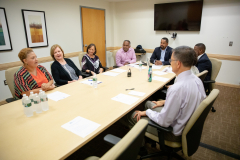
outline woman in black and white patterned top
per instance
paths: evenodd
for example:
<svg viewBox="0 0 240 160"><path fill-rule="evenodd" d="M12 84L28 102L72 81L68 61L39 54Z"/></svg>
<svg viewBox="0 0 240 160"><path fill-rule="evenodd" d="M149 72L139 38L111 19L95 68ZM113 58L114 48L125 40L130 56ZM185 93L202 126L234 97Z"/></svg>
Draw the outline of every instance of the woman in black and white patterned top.
<svg viewBox="0 0 240 160"><path fill-rule="evenodd" d="M62 85L74 82L83 78L81 72L76 66L71 59L65 58L64 57L64 52L60 46L56 44L52 46L51 49L50 53L53 59L55 60L51 66L52 75L55 81L58 85Z"/></svg>

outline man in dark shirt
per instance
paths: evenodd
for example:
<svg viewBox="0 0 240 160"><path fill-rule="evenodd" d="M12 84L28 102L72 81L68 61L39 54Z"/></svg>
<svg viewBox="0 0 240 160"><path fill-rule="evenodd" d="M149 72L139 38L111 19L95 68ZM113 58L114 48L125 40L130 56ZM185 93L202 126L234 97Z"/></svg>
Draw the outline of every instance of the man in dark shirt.
<svg viewBox="0 0 240 160"><path fill-rule="evenodd" d="M198 58L198 63L197 61L196 67L198 68L199 72L201 72L205 70L209 71L208 72L207 77L206 75L205 81L207 81L211 80L212 64L210 60L205 52L206 48L204 44L203 43L199 43L195 45L194 50L197 54Z"/></svg>
<svg viewBox="0 0 240 160"><path fill-rule="evenodd" d="M156 47L150 59L150 62L156 65L170 65L169 60L170 59L171 59L172 52L172 48L169 46L168 45L168 39L164 37L164 38L161 39L160 47Z"/></svg>

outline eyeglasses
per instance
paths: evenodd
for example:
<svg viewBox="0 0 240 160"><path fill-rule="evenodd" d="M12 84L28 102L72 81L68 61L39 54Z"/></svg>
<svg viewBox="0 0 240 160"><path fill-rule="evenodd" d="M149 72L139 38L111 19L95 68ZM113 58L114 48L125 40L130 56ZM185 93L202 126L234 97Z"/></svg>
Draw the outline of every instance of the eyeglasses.
<svg viewBox="0 0 240 160"><path fill-rule="evenodd" d="M179 60L175 60L169 59L169 61L170 65L172 61L177 61Z"/></svg>

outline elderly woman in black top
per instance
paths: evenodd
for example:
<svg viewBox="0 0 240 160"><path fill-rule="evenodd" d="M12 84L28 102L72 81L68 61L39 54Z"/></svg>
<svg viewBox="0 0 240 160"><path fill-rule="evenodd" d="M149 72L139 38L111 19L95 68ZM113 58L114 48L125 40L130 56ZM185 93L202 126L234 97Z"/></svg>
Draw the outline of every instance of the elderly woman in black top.
<svg viewBox="0 0 240 160"><path fill-rule="evenodd" d="M78 69L71 59L65 58L64 57L64 52L60 46L56 44L51 47L50 53L53 59L55 60L51 66L52 75L55 81L58 85L63 85L77 81L82 79L81 71Z"/></svg>
<svg viewBox="0 0 240 160"><path fill-rule="evenodd" d="M95 44L90 44L89 46L88 44L87 50L87 54L84 55L82 59L82 70L83 72L92 73L90 74L94 75L94 73L98 74L103 72L103 68L99 58L96 54L97 51L96 48Z"/></svg>

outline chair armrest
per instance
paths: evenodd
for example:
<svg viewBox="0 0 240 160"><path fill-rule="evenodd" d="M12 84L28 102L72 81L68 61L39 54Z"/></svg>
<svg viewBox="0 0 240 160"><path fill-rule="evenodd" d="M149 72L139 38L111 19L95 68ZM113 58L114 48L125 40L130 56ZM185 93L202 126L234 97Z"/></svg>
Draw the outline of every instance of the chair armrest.
<svg viewBox="0 0 240 160"><path fill-rule="evenodd" d="M106 67L103 67L104 71L104 72L108 70L110 68Z"/></svg>
<svg viewBox="0 0 240 160"><path fill-rule="evenodd" d="M91 75L91 74L84 72L82 72L83 79L84 78L92 76Z"/></svg>
<svg viewBox="0 0 240 160"><path fill-rule="evenodd" d="M173 128L171 126L166 128L167 127L163 127L154 122L155 121L150 120L148 123L148 125L149 125L156 128L156 129L167 132L172 132Z"/></svg>
<svg viewBox="0 0 240 160"><path fill-rule="evenodd" d="M216 82L213 80L209 80L211 81L204 81L205 84L214 83Z"/></svg>
<svg viewBox="0 0 240 160"><path fill-rule="evenodd" d="M7 98L6 101L8 103L16 101L16 99L12 98Z"/></svg>
<svg viewBox="0 0 240 160"><path fill-rule="evenodd" d="M113 146L117 144L121 139L121 138L115 136L110 134L108 134L104 137L104 141L105 141Z"/></svg>

